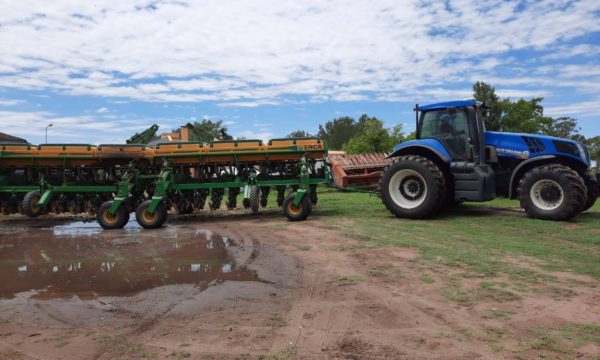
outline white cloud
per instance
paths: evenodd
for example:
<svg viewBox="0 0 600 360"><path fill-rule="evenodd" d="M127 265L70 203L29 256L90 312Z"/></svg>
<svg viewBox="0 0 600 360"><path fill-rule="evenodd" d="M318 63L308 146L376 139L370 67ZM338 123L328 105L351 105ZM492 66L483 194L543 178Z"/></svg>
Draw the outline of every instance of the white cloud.
<svg viewBox="0 0 600 360"><path fill-rule="evenodd" d="M98 109L95 111L98 113L105 113L109 112L108 108L104 107L102 107Z"/></svg>
<svg viewBox="0 0 600 360"><path fill-rule="evenodd" d="M578 102L566 105L550 106L545 107L545 114L551 116L563 116L567 115L572 116L600 116L600 97L592 101L586 101Z"/></svg>
<svg viewBox="0 0 600 360"><path fill-rule="evenodd" d="M270 131L266 130L267 131L261 131L245 130L247 131L235 132L232 134L235 138L242 137L246 139L258 139L266 142L274 137L274 133Z"/></svg>
<svg viewBox="0 0 600 360"><path fill-rule="evenodd" d="M33 143L40 143L44 142L46 127L50 124L54 125L48 129L49 142L81 142L82 137L90 144L123 142L130 136L149 127L154 120L125 120L121 119L113 120L99 119L91 115L71 116L61 116L45 111L30 112L22 111L0 111L0 129L4 132L27 139ZM172 127L172 123L166 123L163 128L169 129ZM117 135L115 129L120 129Z"/></svg>
<svg viewBox="0 0 600 360"><path fill-rule="evenodd" d="M577 56L593 59L599 46L586 44L566 45L569 40L582 35L600 31L598 0L524 2L493 0L483 3L472 0L430 1L344 1L238 0L178 1L164 0L106 1L93 6L83 1L55 0L40 7L38 0L19 0L3 7L0 16L0 87L16 89L48 89L64 94L109 97L113 101L137 100L159 102L221 102L222 106L249 107L298 101L294 96L306 97L307 101L349 101L406 98L457 92L446 88L458 82L465 82L475 71L487 78L499 77L503 66L512 61L506 55L507 51L524 49L542 52L539 62ZM600 75L596 69L561 69L556 65L551 71L564 76L586 75L598 80ZM549 77L537 71L529 77L540 83ZM519 64L511 64L515 73Z"/></svg>
<svg viewBox="0 0 600 360"><path fill-rule="evenodd" d="M14 106L19 105L24 103L24 101L23 100L13 99L1 99L0 97L0 106Z"/></svg>

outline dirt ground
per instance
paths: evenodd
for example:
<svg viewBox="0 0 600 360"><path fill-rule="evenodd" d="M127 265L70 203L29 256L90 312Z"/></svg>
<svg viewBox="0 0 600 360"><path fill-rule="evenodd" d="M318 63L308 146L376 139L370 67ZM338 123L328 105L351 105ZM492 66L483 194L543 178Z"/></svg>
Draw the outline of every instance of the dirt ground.
<svg viewBox="0 0 600 360"><path fill-rule="evenodd" d="M572 323L600 323L600 293L587 276L552 273L571 282L568 294L543 290L524 293L518 298L480 297L475 303L450 301L443 293L452 289L453 269L423 264L416 249L394 247L366 248L348 246L361 240L349 239L319 220L289 223L276 211L268 211L257 217L240 212L221 216L171 216L165 228L153 231L139 230L133 221L124 230L104 231L80 219L28 220L15 216L0 222L0 273L0 358L19 359L257 359L434 359L557 358L600 358L600 345L589 341L568 355L551 346L523 346L533 324L546 328ZM513 259L522 265L525 259Z"/></svg>

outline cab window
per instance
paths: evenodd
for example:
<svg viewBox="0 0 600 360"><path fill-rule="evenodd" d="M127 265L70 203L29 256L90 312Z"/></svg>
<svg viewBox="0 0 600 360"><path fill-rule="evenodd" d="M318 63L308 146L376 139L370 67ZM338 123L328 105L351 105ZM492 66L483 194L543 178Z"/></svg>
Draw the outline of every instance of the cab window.
<svg viewBox="0 0 600 360"><path fill-rule="evenodd" d="M432 138L440 140L448 147L450 151L465 159L470 157L469 129L467 112L466 109L443 109L424 112L422 116L420 134L420 138Z"/></svg>

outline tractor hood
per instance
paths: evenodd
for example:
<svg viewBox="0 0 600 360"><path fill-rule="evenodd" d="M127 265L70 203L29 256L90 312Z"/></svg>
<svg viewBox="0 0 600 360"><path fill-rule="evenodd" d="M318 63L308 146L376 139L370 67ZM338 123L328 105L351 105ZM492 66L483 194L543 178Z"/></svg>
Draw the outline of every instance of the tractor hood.
<svg viewBox="0 0 600 360"><path fill-rule="evenodd" d="M526 159L549 155L567 157L576 160L589 167L590 165L589 153L585 145L573 140L542 135L518 133L499 132L485 131L485 145L495 146L498 157L509 157L521 159Z"/></svg>

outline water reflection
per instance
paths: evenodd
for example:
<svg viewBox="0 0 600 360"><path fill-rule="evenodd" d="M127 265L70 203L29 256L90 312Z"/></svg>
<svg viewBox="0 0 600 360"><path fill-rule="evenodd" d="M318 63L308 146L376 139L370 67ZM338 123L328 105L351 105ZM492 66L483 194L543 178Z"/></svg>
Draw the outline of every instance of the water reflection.
<svg viewBox="0 0 600 360"><path fill-rule="evenodd" d="M78 223L18 232L2 232L0 236L0 297L9 298L20 292L35 290L33 298L44 299L78 296L83 299L90 299L99 296L112 296L131 295L147 289L170 284L197 284L204 288L211 280L259 280L254 272L237 267L227 251L228 247L236 245L228 238L205 230L189 230L185 234L154 231L152 236L138 234L134 226L119 233L116 239L107 239L97 236L96 223Z"/></svg>

